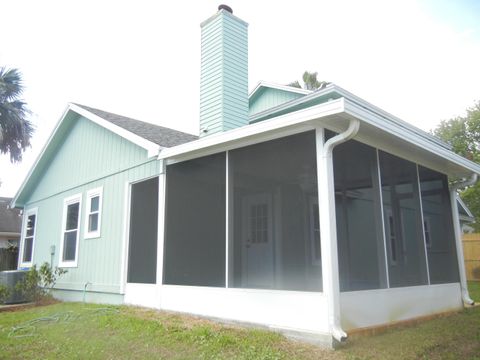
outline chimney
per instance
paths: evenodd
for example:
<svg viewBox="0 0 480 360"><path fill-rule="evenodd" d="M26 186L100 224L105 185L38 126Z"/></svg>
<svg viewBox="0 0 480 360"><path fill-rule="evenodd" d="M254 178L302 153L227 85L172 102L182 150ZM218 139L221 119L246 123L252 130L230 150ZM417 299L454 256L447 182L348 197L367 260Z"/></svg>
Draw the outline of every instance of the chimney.
<svg viewBox="0 0 480 360"><path fill-rule="evenodd" d="M219 5L217 13L201 24L201 71L200 94L200 137L225 131L249 124L248 122L248 24L234 15L232 9L226 5Z"/></svg>

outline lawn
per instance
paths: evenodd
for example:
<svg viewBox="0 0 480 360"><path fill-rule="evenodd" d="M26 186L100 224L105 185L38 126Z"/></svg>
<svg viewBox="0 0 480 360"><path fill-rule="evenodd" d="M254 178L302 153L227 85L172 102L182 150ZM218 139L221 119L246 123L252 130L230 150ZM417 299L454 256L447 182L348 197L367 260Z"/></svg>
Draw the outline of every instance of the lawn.
<svg viewBox="0 0 480 360"><path fill-rule="evenodd" d="M337 351L324 350L314 346L288 340L280 335L266 331L240 328L222 325L198 318L140 308L123 306L110 306L76 303L59 303L51 305L32 308L20 311L0 313L0 359L225 359L455 359L480 359L480 307L474 308L411 326L400 327L375 336L352 338L347 344ZM471 296L480 301L480 283L471 284Z"/></svg>
<svg viewBox="0 0 480 360"><path fill-rule="evenodd" d="M475 281L477 282L469 282L469 291L471 298L477 302L478 303L480 303L480 281Z"/></svg>

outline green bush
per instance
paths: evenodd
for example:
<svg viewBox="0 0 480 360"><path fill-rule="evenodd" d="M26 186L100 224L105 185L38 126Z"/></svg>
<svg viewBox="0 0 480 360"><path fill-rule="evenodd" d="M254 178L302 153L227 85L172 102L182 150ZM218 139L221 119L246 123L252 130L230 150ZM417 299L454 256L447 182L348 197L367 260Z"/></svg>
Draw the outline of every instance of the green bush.
<svg viewBox="0 0 480 360"><path fill-rule="evenodd" d="M58 277L66 273L67 270L56 267L53 271L49 264L46 261L37 271L37 267L34 264L26 274L22 281L16 284L15 289L21 293L26 300L31 301L38 302L47 297L50 296L50 291L55 284Z"/></svg>
<svg viewBox="0 0 480 360"><path fill-rule="evenodd" d="M0 304L3 304L10 295L10 291L6 285L0 284Z"/></svg>

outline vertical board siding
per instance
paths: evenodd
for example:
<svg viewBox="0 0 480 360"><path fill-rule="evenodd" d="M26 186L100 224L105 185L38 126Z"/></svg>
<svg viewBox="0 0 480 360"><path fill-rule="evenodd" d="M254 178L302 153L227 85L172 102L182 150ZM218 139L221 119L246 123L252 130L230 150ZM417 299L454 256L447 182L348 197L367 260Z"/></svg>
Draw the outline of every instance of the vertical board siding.
<svg viewBox="0 0 480 360"><path fill-rule="evenodd" d="M82 203L79 239L78 268L67 268L68 272L59 279L56 286L63 289L82 290L88 282L87 289L91 291L118 293L120 289L121 270L123 261L122 254L124 230L125 184L159 174L159 165L156 159L147 160L147 151L99 126L83 118L79 118L73 127L40 180L24 209L38 207L38 213L33 262L39 265L51 261L50 250L51 245L55 246L53 265L58 266L60 256L59 252L62 239L62 226L63 202L65 198L75 194L82 194ZM98 238L84 239L87 200L86 195L87 191L98 187L103 187L101 232Z"/></svg>
<svg viewBox="0 0 480 360"><path fill-rule="evenodd" d="M259 95L250 100L249 109L249 115L251 116L255 114L266 110L287 102L301 97L306 96L303 94L295 93L277 89L267 88L262 91Z"/></svg>
<svg viewBox="0 0 480 360"><path fill-rule="evenodd" d="M463 234L463 245L464 253L465 265L467 280L472 281L480 281L480 233L474 233L470 234Z"/></svg>
<svg viewBox="0 0 480 360"><path fill-rule="evenodd" d="M200 100L200 132L201 136L212 134L228 130L248 124L248 43L247 24L225 11L220 11L211 19L202 25L202 42ZM209 132L203 132L206 128Z"/></svg>

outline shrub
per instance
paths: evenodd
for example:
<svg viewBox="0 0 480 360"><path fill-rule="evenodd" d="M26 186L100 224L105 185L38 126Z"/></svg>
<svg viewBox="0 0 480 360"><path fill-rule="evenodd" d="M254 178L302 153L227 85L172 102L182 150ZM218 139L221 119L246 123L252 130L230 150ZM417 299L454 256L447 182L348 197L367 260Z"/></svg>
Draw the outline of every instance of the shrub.
<svg viewBox="0 0 480 360"><path fill-rule="evenodd" d="M6 285L0 284L0 304L3 304L10 295L10 291Z"/></svg>
<svg viewBox="0 0 480 360"><path fill-rule="evenodd" d="M47 297L50 296L50 291L55 284L58 277L66 273L67 270L56 267L53 271L49 264L46 261L37 271L37 267L34 264L26 274L22 281L16 284L15 289L21 293L27 301L31 301L38 302Z"/></svg>

